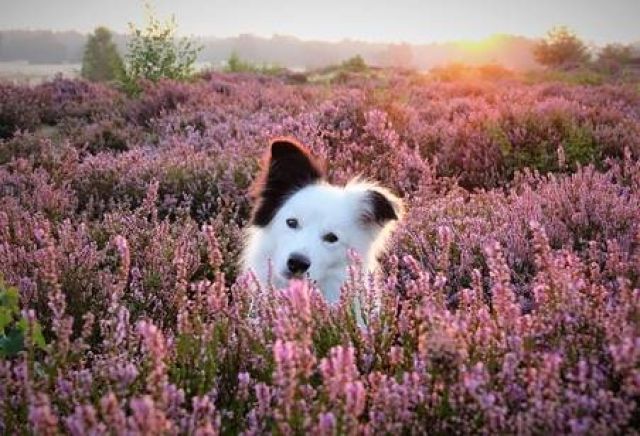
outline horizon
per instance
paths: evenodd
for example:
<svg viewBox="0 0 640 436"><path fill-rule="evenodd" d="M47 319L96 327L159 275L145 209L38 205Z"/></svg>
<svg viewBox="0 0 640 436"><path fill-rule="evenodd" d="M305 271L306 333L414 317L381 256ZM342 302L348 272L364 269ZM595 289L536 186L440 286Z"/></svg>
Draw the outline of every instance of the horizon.
<svg viewBox="0 0 640 436"><path fill-rule="evenodd" d="M268 40L280 38L285 39L291 38L303 43L326 43L331 44L352 43L392 45L405 44L417 46L455 44L462 43L479 44L498 38L507 38L533 40L537 38L518 34L495 33L480 39L455 39L439 41L425 42L393 41L387 41L367 40L347 37L335 40L310 39L304 38L289 34L281 34L277 33L269 35L261 35L249 32L226 36L210 35L185 35L178 32L180 37L185 36L198 39L209 40L220 40L246 37L250 37ZM129 32L120 32L105 26L99 26L86 32L76 29L25 28L0 28L0 32L50 32L54 34L76 33L85 36L92 34L99 27L105 27L112 32L113 35L128 37ZM630 44L640 44L640 39L630 42Z"/></svg>
<svg viewBox="0 0 640 436"><path fill-rule="evenodd" d="M597 46L615 42L629 44L640 42L640 33L637 29L635 17L640 17L640 2L634 3L620 0L591 2L587 6L576 0L566 0L560 3L547 0L532 5L528 2L503 0L493 0L489 2L453 1L446 5L412 0L398 0L394 6L356 0L347 3L330 0L318 10L318 4L309 4L309 8L300 7L300 2L291 3L287 0L272 1L265 7L264 2L257 4L250 0L238 0L233 7L219 5L219 1L188 0L180 4L167 0L160 0L153 3L154 12L163 19L175 15L180 35L206 39L210 38L225 39L249 35L261 38L293 37L301 41L313 41L334 43L349 42L422 45L464 42L481 42L501 35L531 39L541 38L553 26L566 25L585 41ZM0 0L0 5L5 12L0 19L0 31L16 30L91 33L96 27L104 26L119 34L127 34L129 22L140 26L144 21L145 11L141 3L117 0L108 5L94 1L64 0L55 4L38 0L26 0L18 4L4 0ZM276 25L272 24L285 8L290 19ZM212 17L202 21L202 16Z"/></svg>

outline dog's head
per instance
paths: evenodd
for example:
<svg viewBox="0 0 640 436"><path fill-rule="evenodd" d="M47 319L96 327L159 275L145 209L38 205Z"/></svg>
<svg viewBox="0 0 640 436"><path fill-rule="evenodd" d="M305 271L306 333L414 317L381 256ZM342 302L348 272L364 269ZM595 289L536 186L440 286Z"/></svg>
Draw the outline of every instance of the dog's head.
<svg viewBox="0 0 640 436"><path fill-rule="evenodd" d="M402 209L401 201L388 191L373 184L355 180L342 187L329 184L325 181L324 166L296 141L288 138L280 138L272 141L259 177L254 185L253 194L255 202L251 221L251 225L260 232L265 254L271 261L273 278L281 284L294 277L307 276L321 285L336 278L343 278L348 261L348 251L353 248L365 263L371 264L382 247L391 227L399 219Z"/></svg>

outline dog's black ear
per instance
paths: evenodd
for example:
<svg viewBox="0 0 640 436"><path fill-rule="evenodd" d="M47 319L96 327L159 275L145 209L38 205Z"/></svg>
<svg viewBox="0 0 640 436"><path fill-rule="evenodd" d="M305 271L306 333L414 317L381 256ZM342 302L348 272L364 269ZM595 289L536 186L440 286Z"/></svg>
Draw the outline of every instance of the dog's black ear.
<svg viewBox="0 0 640 436"><path fill-rule="evenodd" d="M394 195L382 189L371 189L366 191L365 198L367 206L362 217L364 224L377 224L384 227L389 221L398 221L403 212L403 208L401 200Z"/></svg>
<svg viewBox="0 0 640 436"><path fill-rule="evenodd" d="M318 182L325 176L323 167L306 149L295 140L288 138L278 138L271 142L261 173L252 188L255 203L251 223L260 227L267 226L287 198L296 191L310 184Z"/></svg>

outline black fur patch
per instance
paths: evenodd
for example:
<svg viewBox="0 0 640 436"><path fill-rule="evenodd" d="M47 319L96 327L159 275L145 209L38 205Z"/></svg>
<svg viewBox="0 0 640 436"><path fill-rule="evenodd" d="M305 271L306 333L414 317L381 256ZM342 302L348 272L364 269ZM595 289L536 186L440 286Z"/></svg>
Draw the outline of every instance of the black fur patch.
<svg viewBox="0 0 640 436"><path fill-rule="evenodd" d="M322 179L325 174L322 165L315 160L305 148L293 139L280 138L271 142L271 145L260 175L254 184L253 191L255 205L250 224L261 227L265 227L270 223L277 211L291 194L306 186Z"/></svg>
<svg viewBox="0 0 640 436"><path fill-rule="evenodd" d="M371 205L371 215L367 217L369 222L373 221L380 225L383 225L389 221L394 220L398 220L398 213L393 202L382 193L375 190L371 190L367 192L367 200Z"/></svg>

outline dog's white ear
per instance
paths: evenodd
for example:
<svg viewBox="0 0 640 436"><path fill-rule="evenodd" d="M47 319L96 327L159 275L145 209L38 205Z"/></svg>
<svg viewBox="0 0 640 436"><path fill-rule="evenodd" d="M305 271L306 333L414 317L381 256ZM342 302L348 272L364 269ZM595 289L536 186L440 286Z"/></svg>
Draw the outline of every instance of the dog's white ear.
<svg viewBox="0 0 640 436"><path fill-rule="evenodd" d="M394 195L386 190L381 188L370 189L365 192L365 210L361 217L363 223L367 225L371 225L375 224L381 227L383 227L389 223L399 220L403 213L403 208L402 201Z"/></svg>
<svg viewBox="0 0 640 436"><path fill-rule="evenodd" d="M260 174L253 187L252 191L254 196L255 204L252 216L252 224L261 227L267 226L287 197L296 191L310 184L318 182L324 177L324 168L303 146L293 139L287 138L276 138L271 143Z"/></svg>

